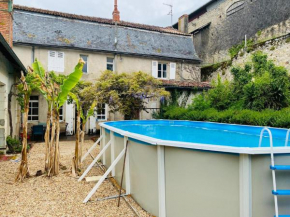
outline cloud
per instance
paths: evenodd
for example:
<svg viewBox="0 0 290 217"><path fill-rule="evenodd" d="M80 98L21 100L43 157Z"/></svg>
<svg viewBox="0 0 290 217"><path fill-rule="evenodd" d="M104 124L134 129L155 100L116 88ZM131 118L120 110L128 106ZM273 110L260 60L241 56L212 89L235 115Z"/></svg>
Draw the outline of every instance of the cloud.
<svg viewBox="0 0 290 217"><path fill-rule="evenodd" d="M139 23L146 24L161 26L169 26L171 22L171 18L168 14L170 11L170 7L164 5L164 3L171 4L173 5L173 23L176 23L179 17L184 14L189 13L196 9L210 0L118 0L119 8L121 15L121 19L127 21ZM28 0L14 0L15 4L23 5L27 6L70 13L83 15L100 17L107 18L111 18L114 5L114 0Z"/></svg>

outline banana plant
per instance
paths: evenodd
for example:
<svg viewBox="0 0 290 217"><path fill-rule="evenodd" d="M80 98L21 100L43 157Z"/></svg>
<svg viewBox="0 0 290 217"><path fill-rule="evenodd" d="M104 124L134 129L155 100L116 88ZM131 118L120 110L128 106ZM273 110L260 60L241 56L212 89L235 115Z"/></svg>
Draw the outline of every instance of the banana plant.
<svg viewBox="0 0 290 217"><path fill-rule="evenodd" d="M45 170L48 176L58 175L59 171L59 136L60 132L59 121L59 109L63 106L66 101L71 90L74 88L81 78L83 73L82 69L85 62L81 59L80 59L73 72L66 77L62 75L57 75L53 72L46 73L40 62L36 60L33 64L32 67L35 72L42 80L42 82L38 89L40 93L44 96L48 104L47 121L47 128L45 137L46 141L46 149ZM51 136L50 133L50 126L51 124Z"/></svg>
<svg viewBox="0 0 290 217"><path fill-rule="evenodd" d="M76 106L77 110L77 123L75 151L75 155L72 161L73 162L72 169L72 173L75 177L81 170L81 166L82 148L84 144L85 128L85 126L89 118L94 115L95 108L96 106L96 102L94 96L90 96L90 101L86 98L82 98L82 92L88 92L88 88L92 88L92 84L91 83L87 83L88 86L81 92L78 92L78 94L73 93L69 93L71 100L73 100ZM82 121L82 128L80 127L81 125L81 119ZM78 142L81 137L81 143Z"/></svg>
<svg viewBox="0 0 290 217"><path fill-rule="evenodd" d="M41 81L40 77L36 74L29 70L27 75L25 77L23 73L21 73L20 83L17 86L18 91L18 95L17 99L21 107L21 110L23 114L23 135L22 144L21 161L17 175L15 181L22 181L29 176L29 172L27 154L27 126L28 118L29 106L29 102L30 96L33 90L38 89L36 88L40 85Z"/></svg>

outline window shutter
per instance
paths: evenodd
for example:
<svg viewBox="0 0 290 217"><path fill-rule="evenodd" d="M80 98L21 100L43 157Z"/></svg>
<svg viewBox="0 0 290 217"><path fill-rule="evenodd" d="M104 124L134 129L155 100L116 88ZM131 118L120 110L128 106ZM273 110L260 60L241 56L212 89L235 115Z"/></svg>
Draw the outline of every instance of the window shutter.
<svg viewBox="0 0 290 217"><path fill-rule="evenodd" d="M158 72L158 62L156 61L152 61L152 76L155 78L157 78Z"/></svg>
<svg viewBox="0 0 290 217"><path fill-rule="evenodd" d="M64 72L64 52L58 52L57 55L57 64L58 72Z"/></svg>
<svg viewBox="0 0 290 217"><path fill-rule="evenodd" d="M54 51L49 51L48 54L48 71L53 71L55 70L54 65L55 67L56 52Z"/></svg>
<svg viewBox="0 0 290 217"><path fill-rule="evenodd" d="M176 63L170 63L170 79L175 79L176 77Z"/></svg>

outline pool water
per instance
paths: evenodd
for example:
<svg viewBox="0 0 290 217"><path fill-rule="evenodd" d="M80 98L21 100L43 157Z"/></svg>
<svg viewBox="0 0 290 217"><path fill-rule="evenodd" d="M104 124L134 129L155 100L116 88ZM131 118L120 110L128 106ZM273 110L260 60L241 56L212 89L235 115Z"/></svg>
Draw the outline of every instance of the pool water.
<svg viewBox="0 0 290 217"><path fill-rule="evenodd" d="M152 120L148 121L129 121L107 122L106 125L125 131L150 137L157 139L172 141L195 143L204 144L237 147L246 147L255 148L259 146L260 133L263 127L223 124L207 122L181 121L157 120ZM273 143L274 147L281 147L285 146L285 140L287 132L287 129L273 128L269 128L273 136ZM269 147L270 145L268 136L268 132L264 132L264 138L261 147Z"/></svg>

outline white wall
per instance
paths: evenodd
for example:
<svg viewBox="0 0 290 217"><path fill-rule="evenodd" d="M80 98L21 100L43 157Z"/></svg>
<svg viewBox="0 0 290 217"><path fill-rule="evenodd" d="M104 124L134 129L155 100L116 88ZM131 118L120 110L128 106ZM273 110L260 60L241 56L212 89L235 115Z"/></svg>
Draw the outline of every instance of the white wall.
<svg viewBox="0 0 290 217"><path fill-rule="evenodd" d="M8 95L10 91L12 85L16 82L15 74L13 67L10 62L6 59L4 55L0 52L0 148L5 148L6 146L6 138L9 134L10 132L10 128L8 112ZM12 117L13 129L13 136L19 135L20 121L20 113L18 104L15 97L12 97L11 108Z"/></svg>

